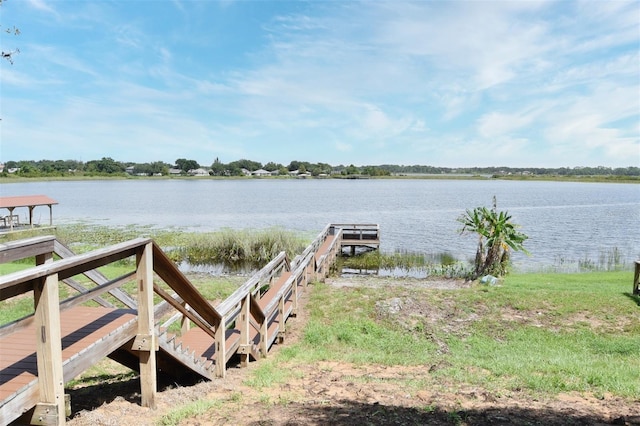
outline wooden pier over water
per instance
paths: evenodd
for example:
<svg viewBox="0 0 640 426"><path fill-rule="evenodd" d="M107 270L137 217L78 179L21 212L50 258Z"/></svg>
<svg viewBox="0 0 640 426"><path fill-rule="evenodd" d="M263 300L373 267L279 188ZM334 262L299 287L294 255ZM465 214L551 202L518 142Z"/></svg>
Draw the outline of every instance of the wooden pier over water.
<svg viewBox="0 0 640 426"><path fill-rule="evenodd" d="M5 263L34 257L36 266L0 277L0 301L32 295L35 313L0 326L0 426L19 419L26 424L63 425L69 412L64 385L106 356L140 372L141 405L154 408L158 375L167 375L178 381L186 376L205 378L224 377L228 362L236 356L241 366L267 356L273 343L284 343L287 320L298 313L300 296L310 282L324 280L343 247L379 247L378 225L351 225L329 224L302 253L291 260L282 252L249 279L224 301L213 307L152 239L140 238L79 255L75 254L52 236L31 238L0 245L0 262ZM132 270L117 278L107 279L97 268L128 258L134 259ZM60 284L70 286L73 296L60 302Z"/></svg>

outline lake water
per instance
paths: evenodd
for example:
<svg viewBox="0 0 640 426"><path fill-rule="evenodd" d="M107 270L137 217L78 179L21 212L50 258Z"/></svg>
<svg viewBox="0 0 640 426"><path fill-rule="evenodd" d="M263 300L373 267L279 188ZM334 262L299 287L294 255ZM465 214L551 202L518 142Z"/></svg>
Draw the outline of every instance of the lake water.
<svg viewBox="0 0 640 426"><path fill-rule="evenodd" d="M538 270L549 266L589 260L597 264L604 257L616 250L627 264L640 257L640 185L586 183L484 180L415 180L249 179L243 180L164 179L158 180L59 181L0 184L0 196L45 194L60 202L53 208L54 224L81 222L115 226L130 225L183 228L192 231L206 231L228 228L238 229L279 227L302 232L313 238L329 223L376 223L381 226L382 251L406 250L433 253L448 252L460 259L473 258L476 238L458 235L459 224L456 220L464 211L482 205L491 207L493 195L497 197L499 210L508 210L513 219L530 238L524 244L532 255L516 254L513 258L517 268L523 270ZM48 207L37 207L34 212L35 223L49 224ZM22 218L27 216L27 208L15 210Z"/></svg>

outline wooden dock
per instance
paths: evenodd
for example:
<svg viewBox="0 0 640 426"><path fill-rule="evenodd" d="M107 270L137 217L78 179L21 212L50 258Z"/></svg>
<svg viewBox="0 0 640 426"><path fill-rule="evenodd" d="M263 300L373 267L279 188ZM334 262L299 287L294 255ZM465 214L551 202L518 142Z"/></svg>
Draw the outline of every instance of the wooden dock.
<svg viewBox="0 0 640 426"><path fill-rule="evenodd" d="M0 245L0 263L29 258L37 259L34 267L0 277L0 302L15 297L33 296L35 313L0 326L0 424L4 425L19 419L24 423L60 425L65 423L68 407L65 403L64 385L106 356L140 372L141 405L154 408L158 373L181 379L187 375L208 379L224 377L228 362L237 355L241 366L266 356L274 343L284 343L287 320L298 313L298 299L310 281L324 280L342 248L362 245L373 246L379 243L378 225L332 225L326 227L302 253L290 261L283 251L249 279L228 298L215 307L210 304L159 247L150 239L140 238L77 256L53 237L37 237ZM117 278L107 279L96 268L128 258L135 258L132 270ZM73 297L59 301L59 285L70 286ZM154 295L162 301L153 305ZM134 289L130 295L124 288Z"/></svg>

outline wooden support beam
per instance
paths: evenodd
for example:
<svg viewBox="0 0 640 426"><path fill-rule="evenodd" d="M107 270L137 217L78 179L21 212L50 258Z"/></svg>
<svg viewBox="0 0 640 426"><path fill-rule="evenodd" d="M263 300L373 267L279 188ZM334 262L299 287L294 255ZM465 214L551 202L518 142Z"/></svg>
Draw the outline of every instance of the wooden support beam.
<svg viewBox="0 0 640 426"><path fill-rule="evenodd" d="M157 338L154 331L153 278L153 243L149 242L140 248L136 254L137 271L136 276L138 284L138 334L137 338L138 345L132 348L139 351L141 391L141 406L156 409L157 382L156 369L156 360Z"/></svg>
<svg viewBox="0 0 640 426"><path fill-rule="evenodd" d="M188 316L187 316L183 314L181 320L180 319L181 333L182 335L186 334L190 329L191 327L191 322ZM181 304L185 311L189 312L189 306L185 301Z"/></svg>
<svg viewBox="0 0 640 426"><path fill-rule="evenodd" d="M285 296L283 295L279 298L278 309L278 318L279 324L278 339L278 343L280 344L284 343L286 329L285 306Z"/></svg>
<svg viewBox="0 0 640 426"><path fill-rule="evenodd" d="M186 308L186 304L176 301L170 294L165 291L160 287L154 283L154 291L160 296L168 303L177 310L185 317L189 320L193 321L198 327L215 339L216 335L212 330L212 325L208 324L201 320L199 316L193 313Z"/></svg>
<svg viewBox="0 0 640 426"><path fill-rule="evenodd" d="M240 330L240 367L246 367L249 365L250 341L250 318L251 296L249 292L241 303L241 313L236 325Z"/></svg>
<svg viewBox="0 0 640 426"><path fill-rule="evenodd" d="M215 360L215 374L217 377L224 378L226 375L226 322L224 317L223 317L215 331L215 352L214 356Z"/></svg>
<svg viewBox="0 0 640 426"><path fill-rule="evenodd" d="M633 286L633 294L636 295L640 295L640 260L636 260L635 263L635 268Z"/></svg>
<svg viewBox="0 0 640 426"><path fill-rule="evenodd" d="M65 425L65 407L64 384L62 361L62 356L59 303L58 274L53 274L39 280L40 282L34 287L35 309L36 350L38 375L39 399L32 423L51 425Z"/></svg>

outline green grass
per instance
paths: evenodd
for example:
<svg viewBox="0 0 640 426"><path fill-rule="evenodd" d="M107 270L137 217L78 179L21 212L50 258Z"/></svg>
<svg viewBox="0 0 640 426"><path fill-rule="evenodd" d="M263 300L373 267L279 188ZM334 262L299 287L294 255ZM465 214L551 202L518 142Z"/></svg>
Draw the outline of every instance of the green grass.
<svg viewBox="0 0 640 426"><path fill-rule="evenodd" d="M260 389L278 384L285 383L290 378L295 377L295 371L280 368L277 363L270 359L263 359L255 369L250 377L244 383L249 386Z"/></svg>
<svg viewBox="0 0 640 426"><path fill-rule="evenodd" d="M508 276L501 287L479 286L455 291L397 288L335 288L322 284L315 285L308 308L312 314L301 342L283 349L277 356L289 365L327 360L362 364L409 365L421 369L437 364L445 365L433 374L433 380L447 381L451 386L482 386L496 392L526 391L535 394L553 395L568 391L589 392L597 396L607 394L634 399L640 392L640 300L630 295L632 274L628 272L600 272L583 274L528 274ZM375 304L392 298L408 300L423 307L424 315L415 314L397 321L381 315ZM426 386L406 379L409 386Z"/></svg>
<svg viewBox="0 0 640 426"><path fill-rule="evenodd" d="M167 414L161 417L156 423L157 425L166 426L178 426L183 420L201 415L212 409L214 409L222 404L222 401L207 399L203 398L178 407L174 409Z"/></svg>

